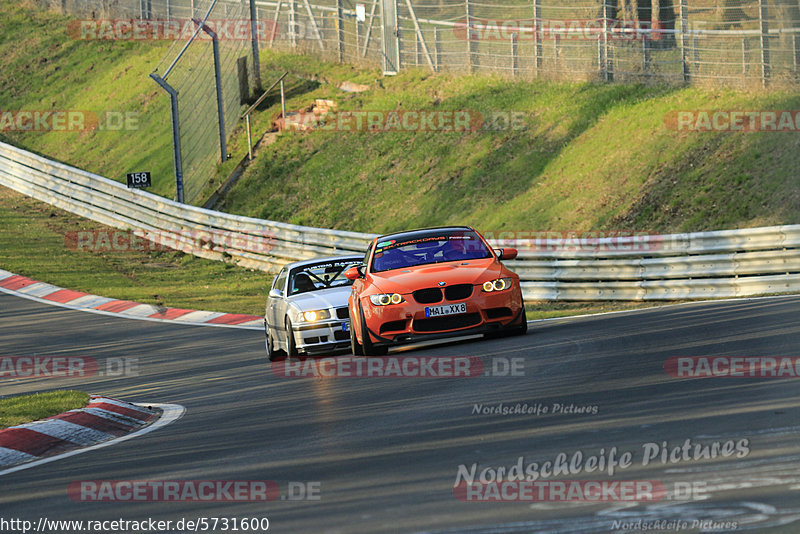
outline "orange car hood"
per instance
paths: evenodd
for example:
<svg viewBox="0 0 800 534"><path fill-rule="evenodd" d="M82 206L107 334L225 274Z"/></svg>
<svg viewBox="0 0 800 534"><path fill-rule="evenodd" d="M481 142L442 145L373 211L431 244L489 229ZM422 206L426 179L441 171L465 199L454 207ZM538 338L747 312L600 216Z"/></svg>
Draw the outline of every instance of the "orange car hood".
<svg viewBox="0 0 800 534"><path fill-rule="evenodd" d="M508 271L504 271L500 263L493 258L449 262L423 265L401 269L395 269L371 274L373 283L381 292L390 293L409 293L415 290L430 287L438 287L439 282L445 281L448 286L465 283L476 284L498 278L503 275L508 276Z"/></svg>

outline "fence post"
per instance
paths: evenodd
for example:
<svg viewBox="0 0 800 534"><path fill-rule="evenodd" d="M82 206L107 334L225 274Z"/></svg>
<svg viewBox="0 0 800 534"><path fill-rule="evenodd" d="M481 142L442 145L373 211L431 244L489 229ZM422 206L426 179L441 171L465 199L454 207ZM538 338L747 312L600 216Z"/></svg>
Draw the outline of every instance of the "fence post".
<svg viewBox="0 0 800 534"><path fill-rule="evenodd" d="M280 12L282 0L278 0L276 7L275 14L274 12L273 22L271 30L269 46L272 48L275 37L277 35L278 31Z"/></svg>
<svg viewBox="0 0 800 534"><path fill-rule="evenodd" d="M553 45L554 67L557 72L558 70L560 55L560 40L561 36L556 32L553 36Z"/></svg>
<svg viewBox="0 0 800 534"><path fill-rule="evenodd" d="M297 44L296 37L296 17L295 0L289 0L289 5L288 20L290 40L292 48L296 48Z"/></svg>
<svg viewBox="0 0 800 534"><path fill-rule="evenodd" d="M534 20L533 22L534 26L533 30L535 54L534 68L537 78L542 65L542 49L541 8L539 0L533 0L533 14Z"/></svg>
<svg viewBox="0 0 800 534"><path fill-rule="evenodd" d="M344 61L344 42L345 38L344 33L344 18L342 0L336 0L337 18L337 29L338 51L338 59L340 63Z"/></svg>
<svg viewBox="0 0 800 534"><path fill-rule="evenodd" d="M369 21L364 41L364 44L362 52L362 57L366 57L369 45L375 12L377 6L378 0L374 0L370 10Z"/></svg>
<svg viewBox="0 0 800 534"><path fill-rule="evenodd" d="M513 78L517 76L518 63L517 50L517 33L512 33L510 41L511 47L510 54L511 52L511 74Z"/></svg>
<svg viewBox="0 0 800 534"><path fill-rule="evenodd" d="M316 38L321 51L325 50L319 28L316 22L316 19L314 15L308 0L303 0L306 10L308 17L308 21L311 30L313 29ZM304 34L308 38L310 39L309 28L306 28Z"/></svg>
<svg viewBox="0 0 800 534"><path fill-rule="evenodd" d="M650 40L648 34L642 34L643 54L643 69L645 74L649 74L650 66L651 62L650 47Z"/></svg>
<svg viewBox="0 0 800 534"><path fill-rule="evenodd" d="M473 73L473 57L472 34L472 8L469 0L465 0L466 20L466 29L467 51L467 56L466 60L468 73Z"/></svg>
<svg viewBox="0 0 800 534"><path fill-rule="evenodd" d="M257 14L255 0L249 0L250 23L251 33L251 38L252 58L254 74L254 83L256 91L261 91L262 87L260 69L259 46L258 40L259 38L258 31Z"/></svg>
<svg viewBox="0 0 800 534"><path fill-rule="evenodd" d="M174 171L176 186L176 200L180 203L184 203L183 179L182 160L179 119L178 106L178 92L157 74L151 72L150 77L164 89L170 95L171 111L172 135L173 147Z"/></svg>
<svg viewBox="0 0 800 534"><path fill-rule="evenodd" d="M768 17L768 10L766 0L759 0L759 13L760 31L761 53L761 66L762 82L763 86L767 86L771 74L770 57L769 32Z"/></svg>
<svg viewBox="0 0 800 534"><path fill-rule="evenodd" d="M603 0L603 49L604 63L603 67L604 77L605 81L613 81L613 62L612 53L609 44L609 14L608 10L609 6L608 3L610 0Z"/></svg>
<svg viewBox="0 0 800 534"><path fill-rule="evenodd" d="M747 78L747 70L749 50L749 44L746 36L742 36L742 72L743 82L747 83L746 82Z"/></svg>
<svg viewBox="0 0 800 534"><path fill-rule="evenodd" d="M416 37L416 47L417 57L414 59L417 65L421 64L420 53L420 48L428 65L433 72L435 72L435 68L427 46L424 40L424 36L413 6L411 0L405 0L413 23Z"/></svg>
<svg viewBox="0 0 800 534"><path fill-rule="evenodd" d="M597 40L597 61L598 71L602 79L604 75L604 63L603 42L603 38L600 33Z"/></svg>
<svg viewBox="0 0 800 534"><path fill-rule="evenodd" d="M359 21L356 17L355 22L355 44L356 54L360 48L361 34L360 22Z"/></svg>
<svg viewBox="0 0 800 534"><path fill-rule="evenodd" d="M227 162L227 155L226 136L224 116L224 108L222 92L222 85L220 59L219 45L216 33L211 32L212 40L212 48L214 59L214 68L215 76L216 96L218 112L218 126L220 145L220 163Z"/></svg>
<svg viewBox="0 0 800 534"><path fill-rule="evenodd" d="M402 68L404 51L404 41L401 27L397 27L396 32L397 38L398 60L398 64L397 66L398 70Z"/></svg>
<svg viewBox="0 0 800 534"><path fill-rule="evenodd" d="M797 74L800 72L800 37L796 32L793 36L793 59L794 73Z"/></svg>
<svg viewBox="0 0 800 534"><path fill-rule="evenodd" d="M434 67L435 71L439 71L441 65L440 61L441 47L439 30L438 26L433 27L434 37Z"/></svg>
<svg viewBox="0 0 800 534"><path fill-rule="evenodd" d="M679 35L681 56L682 58L682 64L683 78L684 82L689 82L690 76L689 62L686 47L686 36L688 32L688 11L687 0L680 0L680 31Z"/></svg>
<svg viewBox="0 0 800 534"><path fill-rule="evenodd" d="M414 65L419 66L421 62L420 43L419 35L415 31L415 36L414 41L415 45L414 50Z"/></svg>

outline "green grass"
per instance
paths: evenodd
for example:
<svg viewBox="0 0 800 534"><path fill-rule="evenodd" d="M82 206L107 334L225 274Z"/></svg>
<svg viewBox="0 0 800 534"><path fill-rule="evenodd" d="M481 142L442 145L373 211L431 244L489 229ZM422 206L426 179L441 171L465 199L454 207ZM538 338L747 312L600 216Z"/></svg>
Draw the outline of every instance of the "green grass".
<svg viewBox="0 0 800 534"><path fill-rule="evenodd" d="M237 313L263 314L267 293L272 281L272 274L242 268L226 263L206 260L178 252L111 251L103 250L95 252L79 251L66 245L67 233L83 230L113 230L0 187L0 268L59 286L105 296L163 306Z"/></svg>
<svg viewBox="0 0 800 534"><path fill-rule="evenodd" d="M0 399L0 429L39 420L71 410L85 407L89 400L89 395L83 392L68 390L55 391Z"/></svg>

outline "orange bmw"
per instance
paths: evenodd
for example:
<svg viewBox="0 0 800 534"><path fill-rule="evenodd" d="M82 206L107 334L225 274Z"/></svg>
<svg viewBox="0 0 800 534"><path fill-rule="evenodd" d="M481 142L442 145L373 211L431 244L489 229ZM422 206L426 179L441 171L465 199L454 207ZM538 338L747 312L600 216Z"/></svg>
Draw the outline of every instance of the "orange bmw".
<svg viewBox="0 0 800 534"><path fill-rule="evenodd" d="M518 275L506 268L500 261L516 258L517 250L508 248L496 251L471 227L443 227L410 231L382 236L373 240L362 265L348 269L344 275L354 281L348 303L351 323L351 344L354 355L384 355L390 346L414 341L479 333L489 334L525 334L527 326Z"/></svg>

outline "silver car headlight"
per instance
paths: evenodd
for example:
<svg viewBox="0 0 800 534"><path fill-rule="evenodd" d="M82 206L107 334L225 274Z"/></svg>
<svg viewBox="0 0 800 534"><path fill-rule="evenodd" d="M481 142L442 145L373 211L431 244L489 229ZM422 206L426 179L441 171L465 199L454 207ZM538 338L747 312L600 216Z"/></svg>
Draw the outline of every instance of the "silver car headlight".
<svg viewBox="0 0 800 534"><path fill-rule="evenodd" d="M324 310L316 310L301 312L298 315L298 320L308 322L314 322L327 319L331 317L330 311L326 309Z"/></svg>

